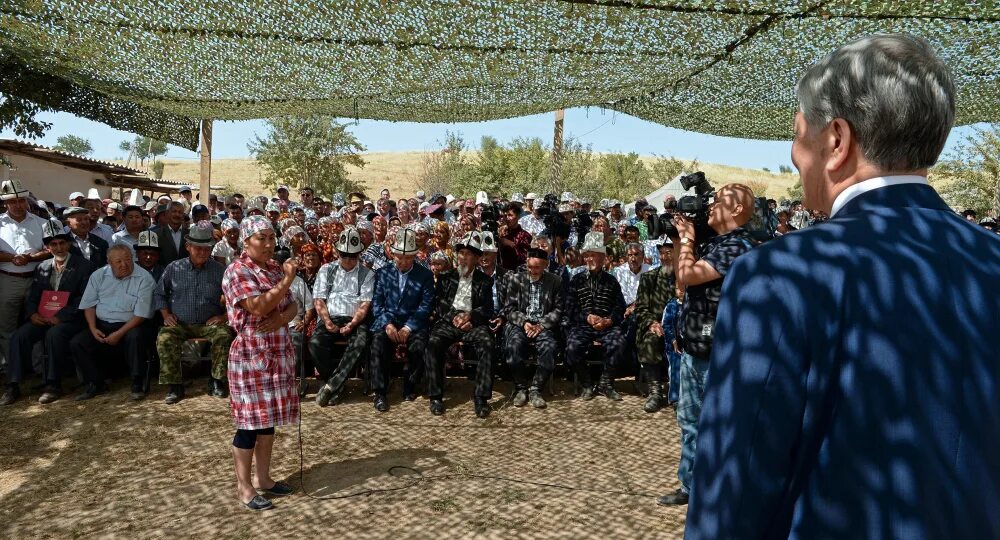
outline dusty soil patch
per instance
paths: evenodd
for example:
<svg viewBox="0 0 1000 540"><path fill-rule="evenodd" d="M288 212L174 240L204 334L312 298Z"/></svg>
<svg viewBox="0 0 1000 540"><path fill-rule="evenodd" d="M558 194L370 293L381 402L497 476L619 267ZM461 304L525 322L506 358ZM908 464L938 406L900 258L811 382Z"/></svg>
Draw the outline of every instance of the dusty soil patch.
<svg viewBox="0 0 1000 540"><path fill-rule="evenodd" d="M263 536L354 538L680 538L686 509L657 508L652 497L675 489L680 435L671 409L648 415L641 410L642 397L630 394L617 404L600 397L589 403L571 399L569 385L559 383L546 411L504 406L510 384L497 382L492 416L484 421L474 417L468 380L452 378L444 417L430 416L425 399L401 404L395 386L389 413L378 415L353 380L345 403L322 410L307 398L304 404L305 486L315 496L347 495L370 489L392 490L336 500L314 500L299 492L276 502L275 510L258 514L242 508L236 500L229 446L233 435L227 402L202 395L204 380L192 381L187 399L175 406L163 405L164 388L156 386L146 402L128 403L126 387L80 405L66 398L46 407L35 404L36 394L0 412L4 443L0 448L0 538L130 537L187 537L242 538ZM295 427L279 428L273 476L299 486L299 453ZM474 475L494 476L571 487L546 487ZM420 480L400 466L418 470L424 477ZM619 381L619 389L632 391L630 381Z"/></svg>

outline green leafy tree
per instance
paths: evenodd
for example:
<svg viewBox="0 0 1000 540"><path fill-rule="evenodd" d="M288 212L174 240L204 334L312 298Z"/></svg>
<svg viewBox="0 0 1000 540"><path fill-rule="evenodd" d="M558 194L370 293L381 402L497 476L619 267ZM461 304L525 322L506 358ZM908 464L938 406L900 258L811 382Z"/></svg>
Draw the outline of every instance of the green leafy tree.
<svg viewBox="0 0 1000 540"><path fill-rule="evenodd" d="M52 147L57 150L83 156L89 156L93 151L92 145L88 140L75 135L65 135L57 138L57 143Z"/></svg>
<svg viewBox="0 0 1000 540"><path fill-rule="evenodd" d="M570 140L564 143L562 154L562 162L559 179L553 190L558 195L565 191L569 191L581 197L593 199L598 199L605 197L602 186L598 183L599 158L593 153L591 145L585 145L575 140ZM538 193L544 193L549 191L546 185L540 189Z"/></svg>
<svg viewBox="0 0 1000 540"><path fill-rule="evenodd" d="M164 171L165 166L164 162L159 160L155 160L152 165L152 171L155 179L162 179Z"/></svg>
<svg viewBox="0 0 1000 540"><path fill-rule="evenodd" d="M460 132L447 131L445 140L438 143L441 147L439 151L427 153L424 157L422 169L417 181L418 188L424 191L428 197L436 193L444 194L451 193L461 196L467 195L462 190L464 186L474 185L476 177L476 168L474 163L470 158L467 145Z"/></svg>
<svg viewBox="0 0 1000 540"><path fill-rule="evenodd" d="M652 186L650 170L644 164L637 153L633 152L627 154L612 153L601 156L598 176L602 189L602 195L625 201L634 199L641 195L645 195Z"/></svg>
<svg viewBox="0 0 1000 540"><path fill-rule="evenodd" d="M151 157L155 160L157 156L165 155L168 152L167 143L144 136L136 136L132 141L122 141L118 148L135 156L139 161L140 165L144 165L145 160Z"/></svg>
<svg viewBox="0 0 1000 540"><path fill-rule="evenodd" d="M37 119L36 115L43 110L40 106L27 100L11 96L0 92L0 131L11 129L17 137L34 139L42 137L47 130L51 127L51 123L45 122Z"/></svg>
<svg viewBox="0 0 1000 540"><path fill-rule="evenodd" d="M792 187L788 188L787 192L788 196L791 200L802 201L804 196L802 183L800 178Z"/></svg>
<svg viewBox="0 0 1000 540"><path fill-rule="evenodd" d="M781 174L792 174L794 170L790 166L782 164L783 165L779 165L778 169Z"/></svg>
<svg viewBox="0 0 1000 540"><path fill-rule="evenodd" d="M261 181L263 186L272 190L280 184L289 184L293 189L303 186L310 186L320 195L326 198L337 192L362 191L363 185L349 178L348 166L362 168L367 164L358 153L365 151L365 147L348 131L346 125L338 123L331 117L318 115L306 117L281 117L268 120L268 132L264 138L256 134L247 148L266 172Z"/></svg>
<svg viewBox="0 0 1000 540"><path fill-rule="evenodd" d="M1000 215L1000 126L994 125L989 128L976 130L958 143L945 159L932 169L931 174L936 180L941 180L940 189L942 196L948 204L959 210L973 209L980 215L991 213L995 216Z"/></svg>

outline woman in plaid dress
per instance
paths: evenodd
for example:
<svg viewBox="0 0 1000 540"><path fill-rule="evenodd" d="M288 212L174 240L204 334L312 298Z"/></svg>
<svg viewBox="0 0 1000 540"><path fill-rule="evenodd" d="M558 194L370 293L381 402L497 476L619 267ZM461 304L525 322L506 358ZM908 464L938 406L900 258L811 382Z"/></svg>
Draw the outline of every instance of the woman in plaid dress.
<svg viewBox="0 0 1000 540"><path fill-rule="evenodd" d="M231 410L236 427L233 447L239 499L249 508L259 510L270 508L273 504L257 492L261 491L273 495L286 495L292 492L291 486L273 480L269 473L275 426L293 424L298 421L299 405L295 375L295 355L287 325L296 315L297 307L288 291L297 272L297 262L293 257L280 266L273 259L276 243L275 233L269 221L262 216L249 216L241 223L241 238L245 250L225 271L222 287L226 298L229 324L238 334L231 345L228 368ZM251 478L251 464L256 461L256 487Z"/></svg>

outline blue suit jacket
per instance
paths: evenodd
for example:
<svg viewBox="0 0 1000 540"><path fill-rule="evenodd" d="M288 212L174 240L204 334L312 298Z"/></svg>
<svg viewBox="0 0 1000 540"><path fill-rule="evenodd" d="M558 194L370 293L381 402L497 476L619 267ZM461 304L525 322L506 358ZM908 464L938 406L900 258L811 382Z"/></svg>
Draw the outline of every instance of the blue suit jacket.
<svg viewBox="0 0 1000 540"><path fill-rule="evenodd" d="M433 307L435 296L435 286L432 271L416 263L409 273L406 287L400 296L399 287L399 273L394 263L377 270L372 306L374 321L371 331L376 332L381 331L387 324L392 323L398 328L408 326L414 334L430 327L428 320Z"/></svg>
<svg viewBox="0 0 1000 540"><path fill-rule="evenodd" d="M1000 538L1000 237L966 221L951 211L930 186L900 185L869 191L848 202L832 220L779 238L739 258L724 286L699 428L693 485L687 521L687 538L902 538Z"/></svg>

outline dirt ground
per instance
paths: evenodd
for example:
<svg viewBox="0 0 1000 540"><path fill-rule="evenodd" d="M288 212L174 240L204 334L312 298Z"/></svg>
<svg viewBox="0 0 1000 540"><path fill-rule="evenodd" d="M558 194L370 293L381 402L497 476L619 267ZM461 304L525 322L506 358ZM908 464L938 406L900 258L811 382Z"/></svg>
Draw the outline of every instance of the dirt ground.
<svg viewBox="0 0 1000 540"><path fill-rule="evenodd" d="M491 404L495 410L486 421L474 417L469 380L450 378L444 417L430 416L426 398L403 404L395 380L388 413L378 415L353 379L343 403L320 410L308 395L303 404L304 481L307 493L316 497L349 496L334 500L317 500L299 490L299 449L296 427L279 428L272 476L293 484L297 493L275 501L275 509L257 514L242 507L235 497L235 482L229 450L233 431L226 401L204 395L204 378L190 382L185 400L174 406L163 405L164 388L155 386L146 401L130 403L126 386L82 404L66 398L47 406L37 405L37 392L0 412L0 538L153 537L245 538L278 535L294 538L680 538L686 508L659 508L652 498L675 489L680 436L672 408L647 415L629 379L617 382L625 400L618 403L599 397L587 403L572 398L570 384L558 383L545 411L506 405L510 384L498 381ZM560 485L556 487L527 484L518 480ZM352 497L365 490L387 490ZM477 478L475 474L506 478Z"/></svg>

